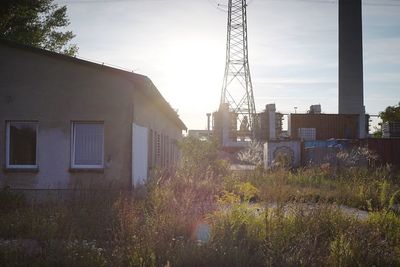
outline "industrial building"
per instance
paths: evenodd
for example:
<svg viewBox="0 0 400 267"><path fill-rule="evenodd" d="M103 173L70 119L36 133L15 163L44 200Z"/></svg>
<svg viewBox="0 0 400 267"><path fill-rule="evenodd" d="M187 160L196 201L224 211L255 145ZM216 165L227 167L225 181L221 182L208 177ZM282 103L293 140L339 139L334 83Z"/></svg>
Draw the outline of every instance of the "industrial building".
<svg viewBox="0 0 400 267"><path fill-rule="evenodd" d="M79 187L90 188L105 185L127 190L142 183L147 179L150 170L157 167L166 168L174 164L178 157L177 143L186 127L177 114L161 95L150 79L145 76L95 63L35 48L15 44L5 41L0 41L0 162L3 167L0 171L0 187L9 186L13 189L39 190L54 189L60 190Z"/></svg>
<svg viewBox="0 0 400 267"><path fill-rule="evenodd" d="M358 139L358 126L359 116L356 114L321 114L290 114L288 120L289 129L288 129L290 137L295 140L317 140L340 139Z"/></svg>
<svg viewBox="0 0 400 267"><path fill-rule="evenodd" d="M321 142L328 146L327 140L349 140L349 142L341 141L337 144L368 144L369 120L369 115L365 113L363 79L363 50L362 27L362 0L339 0L339 17L338 21L339 37L338 45L339 49L338 104L338 114L327 114L323 113L320 105L312 105L308 113L300 114L296 113L284 114L277 112L275 104L267 104L265 110L256 113L255 107L248 58L246 1L230 0L228 4L228 36L226 52L226 66L219 110L213 113L212 133L225 151L236 152L246 147L251 140L265 143L264 160L266 167L273 162L276 157L285 154L290 158L294 167L298 166L303 163L300 159L301 150L305 147L301 142ZM397 127L393 124L386 124L383 129L385 137L394 137ZM288 116L288 133L284 134L282 124L284 115ZM236 80L241 86L235 87L231 84ZM374 142L371 147L377 147ZM238 87L241 94L238 94Z"/></svg>
<svg viewBox="0 0 400 267"><path fill-rule="evenodd" d="M400 122L387 122L382 124L382 137L385 138L400 138Z"/></svg>
<svg viewBox="0 0 400 267"><path fill-rule="evenodd" d="M281 138L282 126L282 114L276 112L276 105L267 105L265 111L256 113L248 59L246 3L236 0L230 0L228 4L228 33L225 76L221 96L220 106L217 112L213 113L213 126L214 134L225 148L234 147L246 147L246 141L255 140L264 142L270 140L277 140ZM311 106L309 114L289 114L289 136L295 140L303 138L299 134L307 131L315 131L315 138L320 140L332 138L365 139L368 133L368 118L365 113L363 90L362 22L362 4L361 0L350 1L346 0L339 0L339 9L339 110L339 114L322 114L320 105ZM242 86L237 87L233 85L234 80ZM237 94L240 89L242 94Z"/></svg>

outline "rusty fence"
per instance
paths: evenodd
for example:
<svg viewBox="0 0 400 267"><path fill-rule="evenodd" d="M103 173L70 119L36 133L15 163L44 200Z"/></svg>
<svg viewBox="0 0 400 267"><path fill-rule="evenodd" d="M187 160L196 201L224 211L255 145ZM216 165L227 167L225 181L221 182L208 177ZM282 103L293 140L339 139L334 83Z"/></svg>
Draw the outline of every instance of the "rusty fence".
<svg viewBox="0 0 400 267"><path fill-rule="evenodd" d="M386 164L386 163L398 166L400 166L400 138L368 138L367 141L368 148L372 151L373 151L378 155L380 163Z"/></svg>

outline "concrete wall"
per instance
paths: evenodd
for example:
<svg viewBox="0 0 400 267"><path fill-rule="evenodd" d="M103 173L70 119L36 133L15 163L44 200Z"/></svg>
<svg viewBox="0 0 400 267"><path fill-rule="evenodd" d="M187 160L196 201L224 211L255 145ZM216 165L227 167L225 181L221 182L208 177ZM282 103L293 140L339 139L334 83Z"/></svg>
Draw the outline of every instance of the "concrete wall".
<svg viewBox="0 0 400 267"><path fill-rule="evenodd" d="M0 174L0 186L9 185L13 188L32 189L61 189L70 188L80 184L93 186L105 184L112 184L124 188L129 188L131 181L131 167L132 123L160 132L174 139L180 139L182 130L156 105L156 101L142 93L143 88L135 82L134 75L130 75L98 65L89 64L56 56L43 55L42 53L0 44L0 161L1 167ZM39 172L24 172L5 170L5 132L7 120L34 120L39 122L38 143L38 156ZM90 171L74 171L70 169L71 121L104 121L104 170Z"/></svg>
<svg viewBox="0 0 400 267"><path fill-rule="evenodd" d="M267 169L284 165L286 167L292 168L296 168L300 166L301 162L301 145L300 141L269 141L264 144L264 151L263 155L264 159L264 168Z"/></svg>

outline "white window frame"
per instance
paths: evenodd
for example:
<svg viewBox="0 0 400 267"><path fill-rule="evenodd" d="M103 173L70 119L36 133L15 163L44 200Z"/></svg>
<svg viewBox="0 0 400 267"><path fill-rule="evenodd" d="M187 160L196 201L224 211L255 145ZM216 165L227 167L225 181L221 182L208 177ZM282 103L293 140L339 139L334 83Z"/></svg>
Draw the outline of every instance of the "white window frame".
<svg viewBox="0 0 400 267"><path fill-rule="evenodd" d="M38 139L39 133L39 122L37 121L31 121L25 120L27 121L9 120L11 121L6 121L6 168L9 169L38 169L39 165L38 164L38 157L39 137ZM14 165L10 164L10 125L13 123L18 123L22 124L26 123L27 124L36 124L36 154L35 161L36 159L36 164L32 165Z"/></svg>
<svg viewBox="0 0 400 267"><path fill-rule="evenodd" d="M71 168L74 169L103 169L104 167L104 152L105 148L104 141L105 130L104 125L104 121L72 121L71 124ZM75 144L76 136L75 125L77 125L78 124L101 124L103 127L103 134L102 147L103 145L101 160L102 158L102 163L99 165L85 165L75 164Z"/></svg>

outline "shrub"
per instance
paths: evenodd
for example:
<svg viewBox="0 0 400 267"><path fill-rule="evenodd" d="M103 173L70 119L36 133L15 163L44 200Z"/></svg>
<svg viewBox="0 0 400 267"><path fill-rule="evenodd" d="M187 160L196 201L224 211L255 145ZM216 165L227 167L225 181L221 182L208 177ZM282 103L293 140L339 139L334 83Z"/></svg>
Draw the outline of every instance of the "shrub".
<svg viewBox="0 0 400 267"><path fill-rule="evenodd" d="M247 203L233 203L229 205L222 206L220 210L212 214L209 218L211 222L211 238L209 246L217 252L210 260L208 265L215 266L258 266L262 265L262 246L265 236L265 231L264 214L261 208Z"/></svg>
<svg viewBox="0 0 400 267"><path fill-rule="evenodd" d="M260 167L250 172L230 172L225 161L219 161L215 144L187 138L182 143L184 153L181 164L176 169L156 172L143 187L141 193L123 193L111 190L76 191L70 199L63 201L28 203L21 197L6 191L0 193L0 199L6 204L0 207L0 266L260 266L400 266L400 222L398 210L400 190L398 182L388 168L347 168L339 171L329 166L301 169L292 171L282 168L272 171L264 171ZM342 212L340 204L369 210L369 216L361 218Z"/></svg>
<svg viewBox="0 0 400 267"><path fill-rule="evenodd" d="M27 240L15 240L0 243L0 265L3 266L60 266L95 267L100 266L107 266L107 262L102 249L96 246L96 242L80 241L70 241L66 242L60 241L50 241L43 243Z"/></svg>
<svg viewBox="0 0 400 267"><path fill-rule="evenodd" d="M266 221L267 235L264 247L264 254L267 266L311 266L320 266L324 265L329 255L330 242L337 234L340 228L345 229L352 221L343 216L339 210L325 206L307 207L308 206L289 205L287 208L279 207L269 210L266 215Z"/></svg>

